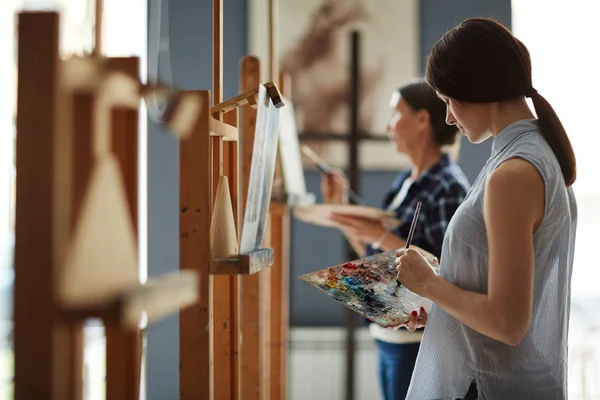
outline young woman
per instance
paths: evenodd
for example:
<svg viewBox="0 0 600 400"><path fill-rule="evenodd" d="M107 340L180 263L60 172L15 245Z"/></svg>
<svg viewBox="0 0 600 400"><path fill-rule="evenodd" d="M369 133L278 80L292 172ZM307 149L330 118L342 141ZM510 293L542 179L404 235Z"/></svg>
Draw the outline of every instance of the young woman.
<svg viewBox="0 0 600 400"><path fill-rule="evenodd" d="M424 313L412 319L410 329L427 324L407 398L412 399L567 399L567 346L571 276L577 215L575 198L571 187L576 177L575 155L562 124L550 105L532 86L530 55L524 44L514 37L508 29L493 20L477 18L467 20L450 31L433 47L427 62L427 80L447 106L447 123L454 125L475 144L493 136L492 152L482 171L448 227L441 255L441 275L437 276L419 253L411 250L397 252L398 278L411 290L433 300L434 305L429 316ZM537 120L527 105L526 97L532 98Z"/></svg>
<svg viewBox="0 0 600 400"><path fill-rule="evenodd" d="M404 247L417 202L422 201L422 207L412 243L433 256L439 257L446 228L450 219L465 196L469 185L461 169L450 158L443 147L453 144L458 133L456 127L445 124L445 105L423 79L405 84L393 94L391 103L392 113L388 128L390 139L399 153L407 154L411 169L398 175L391 188L384 197L383 205L384 209L392 210L403 223L391 232L371 220L338 216L336 219L345 235L358 254L362 256ZM392 400L405 398L423 332L393 331L372 323L369 329L377 344L378 349L380 384L384 399ZM341 202L347 181L340 173L323 176L322 190L325 202Z"/></svg>

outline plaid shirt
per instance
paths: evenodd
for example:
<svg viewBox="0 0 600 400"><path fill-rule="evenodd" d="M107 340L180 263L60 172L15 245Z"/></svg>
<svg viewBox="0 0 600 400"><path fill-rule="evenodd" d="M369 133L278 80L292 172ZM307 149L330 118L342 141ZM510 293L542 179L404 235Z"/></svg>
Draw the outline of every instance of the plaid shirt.
<svg viewBox="0 0 600 400"><path fill-rule="evenodd" d="M448 154L443 154L439 161L411 185L399 207L394 210L396 218L403 222L391 232L403 239L407 238L414 213L418 201L422 202L421 209L414 233L412 244L418 246L439 258L441 254L442 244L446 229L451 218L464 199L470 186L466 177L458 165L450 160ZM393 183L391 188L384 198L383 205L384 210L388 208L400 190L404 182L410 175L410 170L398 175ZM366 254L371 255L381 252L367 243L366 248Z"/></svg>

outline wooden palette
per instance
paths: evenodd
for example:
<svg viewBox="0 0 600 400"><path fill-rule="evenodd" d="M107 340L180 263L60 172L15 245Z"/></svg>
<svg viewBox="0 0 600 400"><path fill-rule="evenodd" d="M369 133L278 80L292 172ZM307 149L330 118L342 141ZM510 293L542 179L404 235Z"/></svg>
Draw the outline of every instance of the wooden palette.
<svg viewBox="0 0 600 400"><path fill-rule="evenodd" d="M397 289L395 262L395 251L389 251L325 269L302 275L298 279L318 289L334 300L383 327L387 328L398 329L408 321L412 311L417 311L422 307L429 311L432 304L431 300L420 296L410 291L404 285ZM429 259L430 263L437 268L437 260Z"/></svg>
<svg viewBox="0 0 600 400"><path fill-rule="evenodd" d="M337 223L331 220L332 215L337 214L347 216L359 217L368 219L379 220L385 228L392 229L402 222L395 218L393 213L372 207L348 204L315 204L306 206L298 207L294 209L294 216L301 221L316 225L328 227L339 227Z"/></svg>

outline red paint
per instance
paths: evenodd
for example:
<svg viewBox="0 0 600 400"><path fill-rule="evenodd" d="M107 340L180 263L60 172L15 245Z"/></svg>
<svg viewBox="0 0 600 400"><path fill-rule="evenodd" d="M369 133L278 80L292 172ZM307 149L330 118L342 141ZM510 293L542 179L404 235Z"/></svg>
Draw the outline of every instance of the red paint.
<svg viewBox="0 0 600 400"><path fill-rule="evenodd" d="M350 270L355 270L359 267L357 265L351 262L348 262L344 264L343 263L342 268Z"/></svg>

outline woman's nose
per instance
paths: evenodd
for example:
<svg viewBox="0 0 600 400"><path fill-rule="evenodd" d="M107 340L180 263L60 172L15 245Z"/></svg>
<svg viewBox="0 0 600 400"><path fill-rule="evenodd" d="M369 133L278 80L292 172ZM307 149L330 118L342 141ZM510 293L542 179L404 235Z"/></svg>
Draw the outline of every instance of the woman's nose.
<svg viewBox="0 0 600 400"><path fill-rule="evenodd" d="M392 119L391 118L388 121L387 125L386 123L386 130L388 134L393 132L394 127L394 123Z"/></svg>
<svg viewBox="0 0 600 400"><path fill-rule="evenodd" d="M456 120L448 108L447 107L446 116L446 124L450 125L454 125L456 124Z"/></svg>

